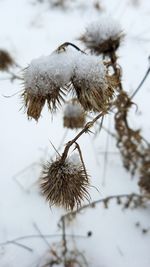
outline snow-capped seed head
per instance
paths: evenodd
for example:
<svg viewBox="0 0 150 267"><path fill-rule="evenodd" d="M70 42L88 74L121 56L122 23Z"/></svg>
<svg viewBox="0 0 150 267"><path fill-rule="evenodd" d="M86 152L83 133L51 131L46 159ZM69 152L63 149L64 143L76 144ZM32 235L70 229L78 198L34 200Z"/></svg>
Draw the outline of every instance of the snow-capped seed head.
<svg viewBox="0 0 150 267"><path fill-rule="evenodd" d="M0 71L5 71L11 66L14 64L14 61L11 56L8 52L4 50L0 50Z"/></svg>
<svg viewBox="0 0 150 267"><path fill-rule="evenodd" d="M79 103L77 99L73 99L67 103L66 104L64 111L64 118L63 116L64 123L64 127L72 129L83 128L85 123L85 113L83 108L80 103Z"/></svg>
<svg viewBox="0 0 150 267"><path fill-rule="evenodd" d="M102 54L100 53L108 54L118 49L122 40L124 36L123 32L119 23L115 20L106 15L102 15L100 19L96 21L91 23L87 26L84 34L79 38L86 46L89 49L93 52L97 54Z"/></svg>
<svg viewBox="0 0 150 267"><path fill-rule="evenodd" d="M48 56L44 56L37 59L33 60L30 64L24 71L24 86L25 90L24 91L23 96L28 117L34 118L35 120L39 119L42 109L47 100L48 108L52 111L57 108L57 104L60 104L63 99L64 91L65 87L70 81L73 72L74 64L73 58L75 57L73 52L62 51L61 53L55 52Z"/></svg>
<svg viewBox="0 0 150 267"><path fill-rule="evenodd" d="M109 77L106 72L106 69L104 65L102 60L98 57L93 55L81 55L77 62L76 63L76 67L74 72L74 76L72 78L72 82L77 95L79 101L83 107L85 111L106 111L109 101L112 97L114 92L113 87L111 83L111 79Z"/></svg>
<svg viewBox="0 0 150 267"><path fill-rule="evenodd" d="M46 198L50 205L56 205L62 207L66 209L71 209L71 211L74 207L78 207L82 204L81 203L84 198L89 199L89 195L87 191L87 188L89 184L89 181L84 169L80 161L78 156L74 156L76 157L70 157L63 161L60 158L53 162L49 163L48 164L44 166L43 172L41 178L41 189L42 193Z"/></svg>

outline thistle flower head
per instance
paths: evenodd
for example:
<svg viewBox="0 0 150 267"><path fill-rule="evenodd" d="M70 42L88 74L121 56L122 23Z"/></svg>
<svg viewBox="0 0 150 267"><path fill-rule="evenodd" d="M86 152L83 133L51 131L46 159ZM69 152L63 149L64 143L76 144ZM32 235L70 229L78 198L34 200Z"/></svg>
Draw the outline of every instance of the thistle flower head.
<svg viewBox="0 0 150 267"><path fill-rule="evenodd" d="M71 157L67 158L64 162L60 158L53 162L49 163L45 166L44 165L43 173L41 179L41 189L43 194L46 198L49 201L50 205L55 205L63 207L67 209L71 209L71 210L76 206L80 206L81 202L84 198L88 199L89 197L87 190L87 188L89 184L88 178L80 161L78 156L76 154Z"/></svg>
<svg viewBox="0 0 150 267"><path fill-rule="evenodd" d="M14 61L11 56L8 52L4 50L0 50L0 71L5 71L11 66L14 64Z"/></svg>
<svg viewBox="0 0 150 267"><path fill-rule="evenodd" d="M33 119L38 120L41 114L42 108L47 100L48 108L52 111L57 108L57 104L60 104L63 99L64 91L66 86L70 81L73 70L73 66L72 53L64 51L62 52L55 52L48 56L44 56L37 59L33 60L30 64L24 71L24 87L25 89L23 95L25 106L27 109L27 113L28 117L35 118Z"/></svg>
<svg viewBox="0 0 150 267"><path fill-rule="evenodd" d="M67 103L66 104L64 111L64 118L63 116L64 123L64 127L66 127L72 129L82 128L84 126L85 122L85 113L82 106L81 105L78 101L77 99L73 99Z"/></svg>
<svg viewBox="0 0 150 267"><path fill-rule="evenodd" d="M91 55L81 55L77 62L76 61L76 66L72 80L73 85L77 95L79 101L85 110L90 111L90 110L97 111L105 111L108 103L113 94L113 88L111 85L109 77L107 76L106 69L101 59L100 60L97 56Z"/></svg>
<svg viewBox="0 0 150 267"><path fill-rule="evenodd" d="M87 48L91 50L95 53L97 54L106 53L106 54L116 50L119 46L124 36L121 27L119 23L113 19L105 15L102 15L100 19L96 21L89 24L86 28L85 32L79 39L85 44Z"/></svg>

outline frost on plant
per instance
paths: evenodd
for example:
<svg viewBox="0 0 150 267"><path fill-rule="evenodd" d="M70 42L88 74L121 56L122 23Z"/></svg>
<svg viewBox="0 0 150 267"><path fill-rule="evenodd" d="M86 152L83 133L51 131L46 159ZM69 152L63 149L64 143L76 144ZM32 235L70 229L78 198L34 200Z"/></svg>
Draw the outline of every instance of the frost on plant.
<svg viewBox="0 0 150 267"><path fill-rule="evenodd" d="M79 103L77 99L73 99L67 103L66 104L65 106L63 119L64 123L64 127L72 129L83 128L85 123L85 113L83 108L80 103Z"/></svg>
<svg viewBox="0 0 150 267"><path fill-rule="evenodd" d="M108 16L104 15L102 15L100 19L96 21L91 23L87 26L84 34L79 38L86 46L89 49L95 53L99 54L104 53L108 54L114 51L119 47L120 43L122 40L124 35L121 28L120 24L116 21Z"/></svg>
<svg viewBox="0 0 150 267"><path fill-rule="evenodd" d="M106 69L102 60L96 56L92 55L81 55L76 64L76 66L72 80L73 85L77 95L79 101L83 107L86 111L106 111L108 107L108 104L113 95L114 90L113 85L111 81L111 79L107 74Z"/></svg>
<svg viewBox="0 0 150 267"><path fill-rule="evenodd" d="M75 45L68 43L64 43L53 53L49 56L41 57L32 61L28 67L24 71L24 91L22 95L27 112L28 117L38 120L45 103L46 101L50 111L56 110L58 105L60 105L64 99L63 96L68 92L68 88L72 85L73 93L76 93L78 100L86 112L87 111L106 111L111 98L112 98L114 90L112 81L113 81L112 77L108 76L103 61L96 56L87 55L77 47ZM74 48L70 49L69 45L71 45Z"/></svg>
<svg viewBox="0 0 150 267"><path fill-rule="evenodd" d="M79 158L76 155L72 157L69 157L64 161L60 158L53 162L51 162L44 166L44 167L41 179L41 188L43 195L45 195L46 199L49 201L50 205L55 205L66 208L67 209L72 209L75 207L79 207L81 204L82 200L90 198L89 197L87 190L87 188L89 184L89 181L81 162Z"/></svg>
<svg viewBox="0 0 150 267"><path fill-rule="evenodd" d="M57 104L60 105L62 100L65 93L66 86L70 81L73 70L73 65L72 54L74 57L74 53L63 51L57 51L48 56L44 56L37 59L33 60L30 64L24 71L24 87L25 89L23 95L25 106L27 109L27 113L28 117L35 118L33 119L38 120L41 114L42 108L47 100L48 108L52 111L57 108Z"/></svg>

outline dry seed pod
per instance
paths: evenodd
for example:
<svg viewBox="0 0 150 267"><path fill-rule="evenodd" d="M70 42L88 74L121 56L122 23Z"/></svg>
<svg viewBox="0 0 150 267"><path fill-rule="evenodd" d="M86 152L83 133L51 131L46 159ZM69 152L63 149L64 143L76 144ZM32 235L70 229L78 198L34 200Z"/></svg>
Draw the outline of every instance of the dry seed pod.
<svg viewBox="0 0 150 267"><path fill-rule="evenodd" d="M74 76L72 78L72 83L76 92L79 101L83 107L85 111L106 111L111 98L113 97L114 87L112 81L112 77L107 76L105 65L104 67L103 61L96 56L92 55L86 55L82 54L76 63L76 67L74 72Z"/></svg>
<svg viewBox="0 0 150 267"><path fill-rule="evenodd" d="M101 53L105 54L109 54L117 50L124 36L124 35L121 28L119 23L113 19L103 14L99 20L89 24L86 28L85 33L79 38L86 46L89 49L93 52L97 54L101 54Z"/></svg>
<svg viewBox="0 0 150 267"><path fill-rule="evenodd" d="M63 119L64 123L64 127L68 128L73 129L83 128L85 123L85 113L81 105L78 101L77 99L73 99L67 103L64 110L64 115Z"/></svg>
<svg viewBox="0 0 150 267"><path fill-rule="evenodd" d="M44 56L32 61L28 67L24 71L24 91L22 95L27 112L28 117L35 118L33 119L38 120L41 114L42 108L47 100L48 107L51 111L56 110L57 106L63 101L63 95L65 95L64 88L65 90L66 86L70 81L72 75L74 64L73 66L73 61L74 53L72 52L62 51L60 52L55 52L48 56Z"/></svg>
<svg viewBox="0 0 150 267"><path fill-rule="evenodd" d="M46 165L44 167L41 179L41 189L44 196L46 197L47 201L49 201L50 205L56 205L62 207L66 209L71 209L71 211L74 207L78 207L81 205L81 201L85 199L83 198L89 199L89 195L87 191L87 188L89 184L89 181L84 169L78 156L76 154L63 161L60 158L53 162L49 163Z"/></svg>
<svg viewBox="0 0 150 267"><path fill-rule="evenodd" d="M13 65L14 63L14 61L11 56L8 52L4 50L0 50L0 71L7 71L9 67Z"/></svg>

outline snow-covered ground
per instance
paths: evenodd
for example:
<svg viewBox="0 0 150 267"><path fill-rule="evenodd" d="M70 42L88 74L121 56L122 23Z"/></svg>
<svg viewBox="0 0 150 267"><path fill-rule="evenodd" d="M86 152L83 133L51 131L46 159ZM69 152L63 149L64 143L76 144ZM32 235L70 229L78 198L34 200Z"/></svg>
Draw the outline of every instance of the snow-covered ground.
<svg viewBox="0 0 150 267"><path fill-rule="evenodd" d="M63 128L62 115L62 110L52 117L45 107L42 117L39 122L29 121L21 108L22 104L19 94L7 99L3 95L12 95L22 89L22 84L18 81L11 82L6 80L0 80L0 117L1 127L0 150L0 243L23 236L38 234L35 223L43 234L62 234L57 224L61 215L66 212L62 209L52 207L51 210L39 192L37 184L40 171L40 163L50 158L55 152L49 141L51 141L57 149L65 135L64 143L71 139L77 131L67 131ZM0 0L0 47L8 50L22 67L26 67L32 59L44 55L48 55L61 44L67 41L71 41L83 48L77 39L83 31L87 23L98 18L101 12L94 9L92 0L87 1L77 0L68 10L53 9L47 4L38 3L34 0ZM144 235L135 224L139 221L143 228L149 228L150 213L148 209L124 210L113 202L107 210L101 204L94 209L89 209L79 216L67 227L67 233L86 236L88 231L92 231L93 235L88 238L76 239L76 245L80 250L84 251L90 267L150 267L150 238L149 233ZM133 92L141 80L148 66L148 57L150 53L150 2L146 0L137 1L125 0L102 0L101 4L103 12L119 20L126 35L125 41L119 51L119 62L123 71L123 81L124 87L129 93ZM92 201L108 195L135 192L140 192L137 185L138 177L131 179L130 174L123 169L119 153L108 154L106 170L104 168L104 152L108 143L108 151L118 152L114 140L103 131L96 138L87 134L81 137L79 141L87 168L91 176L91 184L95 187L90 189ZM46 254L49 248L42 238L30 238L18 242L33 249L32 252L13 244L9 244L0 247L0 267L18 267L39 266L40 259ZM150 78L148 78L135 98L139 108L137 114L134 108L130 118L130 123L137 128L141 126L144 137L149 140L150 123L149 116ZM113 130L113 119L109 114L103 124ZM48 239L50 244L59 241L61 237ZM3 73L0 78L9 77ZM133 2L140 2L136 7Z"/></svg>

